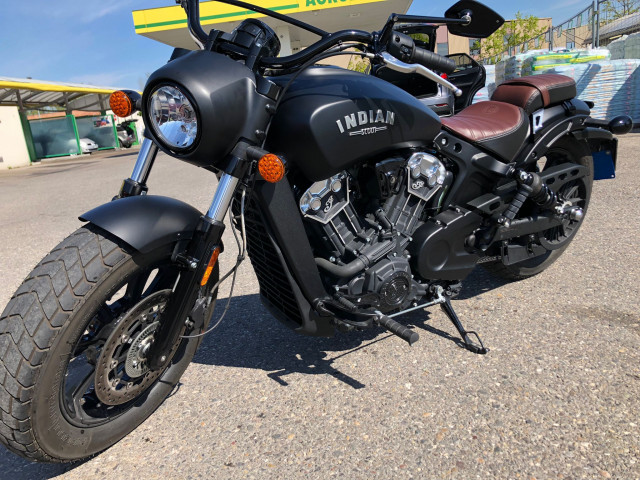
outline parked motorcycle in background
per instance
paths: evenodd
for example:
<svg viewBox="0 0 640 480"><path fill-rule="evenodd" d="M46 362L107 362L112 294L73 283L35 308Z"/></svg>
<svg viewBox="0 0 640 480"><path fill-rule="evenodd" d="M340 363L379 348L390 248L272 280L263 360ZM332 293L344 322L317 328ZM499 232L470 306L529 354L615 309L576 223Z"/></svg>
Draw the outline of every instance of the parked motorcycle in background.
<svg viewBox="0 0 640 480"><path fill-rule="evenodd" d="M119 144L120 148L131 148L131 147L135 141L134 131L128 125L124 124L119 125L116 127Z"/></svg>
<svg viewBox="0 0 640 480"><path fill-rule="evenodd" d="M84 225L54 248L25 279L0 317L0 416L0 440L13 452L36 461L62 462L82 459L105 450L133 430L154 411L174 388L206 333L223 319L212 319L219 283L232 278L247 251L255 271L266 310L301 334L320 336L369 328L385 328L413 345L419 334L400 323L403 313L439 305L456 327L470 352L487 353L477 334L465 330L451 304L463 281L478 264L503 277L517 280L537 274L556 261L575 236L587 212L594 176L610 176L615 166L617 140L612 136L630 131L630 118L620 116L608 123L590 119L590 105L577 99L574 80L558 75L542 75L506 82L497 89L492 100L473 105L443 120L415 97L379 77L315 64L331 56L358 54L371 60L375 71L404 75L417 74L460 95L461 91L438 73L453 73L455 62L419 47L401 30L408 24L446 24L453 35L486 38L504 22L496 13L474 0L460 0L440 18L392 14L380 32L346 31L331 33L265 9L234 0L222 2L283 20L320 36L318 42L292 56L278 57L280 42L270 27L257 19L246 20L231 33L202 31L198 0L182 0L197 51L175 50L170 62L151 75L142 95L122 90L111 97L112 110L124 118L141 109L147 132L131 177L125 180L115 199L80 216ZM217 175L219 180L209 211L203 213L176 199L149 195L146 183L158 150ZM218 264L227 213L237 234L240 253L234 269L220 278Z"/></svg>

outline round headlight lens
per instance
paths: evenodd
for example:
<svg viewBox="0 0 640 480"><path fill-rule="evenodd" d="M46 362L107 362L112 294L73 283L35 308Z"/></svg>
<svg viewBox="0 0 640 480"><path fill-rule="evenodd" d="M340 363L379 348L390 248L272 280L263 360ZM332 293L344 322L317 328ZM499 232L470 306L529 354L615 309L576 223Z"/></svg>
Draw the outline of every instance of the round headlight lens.
<svg viewBox="0 0 640 480"><path fill-rule="evenodd" d="M149 102L149 117L156 133L169 148L177 150L185 150L192 146L196 139L198 131L198 123L195 108L183 92L177 87L165 85L157 89L151 94Z"/></svg>

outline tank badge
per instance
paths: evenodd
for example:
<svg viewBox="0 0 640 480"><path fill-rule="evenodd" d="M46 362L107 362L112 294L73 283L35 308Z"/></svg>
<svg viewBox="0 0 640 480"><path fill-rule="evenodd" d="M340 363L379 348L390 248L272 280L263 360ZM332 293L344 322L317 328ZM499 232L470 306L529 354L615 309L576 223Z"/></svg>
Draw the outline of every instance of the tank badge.
<svg viewBox="0 0 640 480"><path fill-rule="evenodd" d="M388 126L393 126L395 122L395 113L390 111L386 111L386 115L382 109L376 110L362 111L345 116L343 121L338 119L336 122L340 132L344 134L348 132L350 136L364 136L374 134L388 129ZM365 127L358 130L353 130L358 127ZM383 126L378 126L375 124L386 124ZM367 127L363 126L370 125Z"/></svg>

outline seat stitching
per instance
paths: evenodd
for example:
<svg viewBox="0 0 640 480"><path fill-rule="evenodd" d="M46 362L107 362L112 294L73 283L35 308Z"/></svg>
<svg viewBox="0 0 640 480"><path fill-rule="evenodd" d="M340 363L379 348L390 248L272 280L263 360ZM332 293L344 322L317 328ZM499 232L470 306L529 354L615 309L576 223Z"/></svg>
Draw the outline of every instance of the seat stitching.
<svg viewBox="0 0 640 480"><path fill-rule="evenodd" d="M517 107L520 114L520 118L518 124L505 132L500 134L495 134L486 138L479 140L475 134L477 132L472 128L465 126L469 124L473 125L473 120L465 118L460 118L456 119L456 123L458 123L460 128L463 128L469 131L472 135L465 135L444 123L445 128L454 133L478 143L483 143L502 138L515 132L521 128L526 118L524 111L521 108ZM451 120L455 118L454 116Z"/></svg>
<svg viewBox="0 0 640 480"><path fill-rule="evenodd" d="M515 127L508 131L502 134L489 138L477 141L478 143L482 143L502 138L516 132L517 130L521 128L524 122L525 117L521 111L521 117L519 122Z"/></svg>

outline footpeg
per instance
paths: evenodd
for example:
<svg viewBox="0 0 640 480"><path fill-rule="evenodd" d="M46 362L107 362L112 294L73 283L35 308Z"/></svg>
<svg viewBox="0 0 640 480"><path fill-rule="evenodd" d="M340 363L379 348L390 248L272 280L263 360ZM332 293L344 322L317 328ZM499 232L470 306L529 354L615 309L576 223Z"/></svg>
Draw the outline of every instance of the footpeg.
<svg viewBox="0 0 640 480"><path fill-rule="evenodd" d="M452 322L458 331L463 341L464 347L471 352L478 354L485 354L489 351L484 345L477 333L473 331L466 331L462 325L451 304L450 300L448 298L441 306L442 310ZM474 336L477 342L471 340L470 336Z"/></svg>
<svg viewBox="0 0 640 480"><path fill-rule="evenodd" d="M419 334L416 332L402 325L391 318L376 310L377 317L374 321L383 327L407 342L412 345L419 340Z"/></svg>

